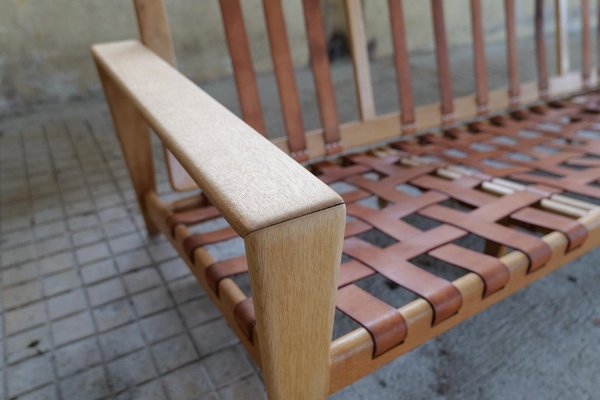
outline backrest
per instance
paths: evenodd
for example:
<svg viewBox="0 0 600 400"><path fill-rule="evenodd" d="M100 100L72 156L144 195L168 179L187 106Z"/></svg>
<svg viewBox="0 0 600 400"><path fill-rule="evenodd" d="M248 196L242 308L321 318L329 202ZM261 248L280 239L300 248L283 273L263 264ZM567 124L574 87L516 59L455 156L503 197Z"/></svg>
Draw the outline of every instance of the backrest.
<svg viewBox="0 0 600 400"><path fill-rule="evenodd" d="M470 18L475 86L475 94L457 98L453 95L451 67L444 15L444 0L430 0L439 103L416 107L407 44L406 24L402 0L387 0L397 87L400 112L380 116L376 114L362 0L344 0L360 120L340 125L327 47L327 42L320 0L263 0L264 15L286 134L273 142L301 163L357 147L377 143L422 130L450 126L457 120L486 116L491 113L589 87L596 84L597 78L591 71L590 0L581 0L582 51L581 72L569 71L567 0L554 0L555 10L556 76L549 77L544 16L550 0L534 0L534 33L537 82L521 83L517 45L515 0L504 0L507 76L507 89L489 91L482 0L469 0L469 10L464 11ZM266 133L257 80L240 0L205 0L219 2L227 44L232 63L242 116L247 123L262 134ZM306 132L303 125L301 105L281 1L302 1L310 61L320 114L320 129ZM134 0L142 42L171 64L176 63L163 0ZM195 184L171 155L167 154L171 184L175 190L195 189Z"/></svg>

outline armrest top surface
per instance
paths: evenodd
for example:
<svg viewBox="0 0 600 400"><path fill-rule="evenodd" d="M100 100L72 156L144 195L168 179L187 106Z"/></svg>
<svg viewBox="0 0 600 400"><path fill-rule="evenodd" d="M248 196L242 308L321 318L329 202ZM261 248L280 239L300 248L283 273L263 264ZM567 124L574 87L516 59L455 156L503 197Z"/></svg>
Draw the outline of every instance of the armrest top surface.
<svg viewBox="0 0 600 400"><path fill-rule="evenodd" d="M223 106L175 69L137 41L124 41L112 43L94 45L92 49L96 62L136 105L148 123L236 231L242 236L259 229L343 203L339 195L299 164Z"/></svg>

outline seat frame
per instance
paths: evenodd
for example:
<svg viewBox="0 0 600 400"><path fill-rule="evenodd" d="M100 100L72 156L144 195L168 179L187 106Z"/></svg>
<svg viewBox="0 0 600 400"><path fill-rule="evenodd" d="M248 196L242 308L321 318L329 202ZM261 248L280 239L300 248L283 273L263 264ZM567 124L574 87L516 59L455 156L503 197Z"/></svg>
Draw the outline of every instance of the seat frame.
<svg viewBox="0 0 600 400"><path fill-rule="evenodd" d="M476 273L469 273L452 282L462 297L462 306L454 316L432 325L433 311L428 301L417 299L397 310L407 323L408 334L403 342L374 357L374 342L368 330L362 327L332 341L333 322L346 218L345 200L298 163L332 158L371 145L371 156L387 157L398 154L397 146L380 146L398 141L399 137L441 127L441 132L449 132L462 120L487 121L499 111L506 111L505 117L540 118L535 110L553 110L549 101L575 92L586 93L598 82L590 61L589 0L583 0L583 72L568 72L564 8L558 8L558 76L549 78L546 64L543 10L544 0L536 0L535 32L539 81L520 84L516 48L514 0L505 0L509 81L508 90L488 91L480 0L471 0L477 92L470 96L453 99L442 0L432 0L432 6L441 102L415 108L411 89L401 0L389 0L392 33L402 112L379 116L375 112L361 0L345 0L361 120L340 125L336 113L319 0L303 0L311 58L323 128L304 133L280 0L264 0L268 31L288 136L270 141L258 133L265 133L253 68L239 0L220 0L224 23L245 123L175 70L174 51L162 0L134 0L142 40L93 45L93 53L143 218L150 234L162 232L172 243L263 372L267 393L270 399L319 399L335 392L587 252L600 245L600 210L593 204L553 192L542 201L543 207L574 219L586 229L589 237L581 246L570 250L567 235L554 230L540 239L550 247L553 256L542 269L530 270L530 260L524 252L489 248L509 270L510 278L503 289L484 297L485 283ZM206 271L216 262L203 246L194 248L191 255L184 244L191 232L185 224L170 223L177 214L193 208L214 206L244 241L256 323L245 327L238 322L248 298L230 277L209 283ZM158 197L151 150L151 130L156 133L165 146L171 182L176 190L201 189L203 194L168 203ZM498 196L529 190L529 186L494 176L484 179L482 189ZM435 174L450 179L468 177L471 171L446 164L437 167ZM428 163L424 157L412 156L401 159L404 164L416 166ZM434 148L424 146L423 155Z"/></svg>

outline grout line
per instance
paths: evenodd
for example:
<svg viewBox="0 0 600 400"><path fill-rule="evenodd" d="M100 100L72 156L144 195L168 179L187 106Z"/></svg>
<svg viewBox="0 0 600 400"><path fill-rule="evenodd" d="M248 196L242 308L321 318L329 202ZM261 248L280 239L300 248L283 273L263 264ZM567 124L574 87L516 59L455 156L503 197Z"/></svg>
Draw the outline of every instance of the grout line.
<svg viewBox="0 0 600 400"><path fill-rule="evenodd" d="M182 333L192 345L196 353L196 359L184 365L189 365L209 356L210 355L200 356L201 353L195 341L191 336L190 332L192 328L188 327L179 309L182 304L178 304L173 295L169 286L170 282L165 279L162 273L158 268L158 262L153 257L147 246L143 247L149 252L154 265L156 265L157 272L162 284L158 286L165 288L167 294L173 305L169 310L173 310L177 315L183 328L183 332L178 333L172 337L178 336ZM157 344L156 342L151 346L147 344L148 349L151 359L152 359L166 396L169 397L165 384L162 378L166 375L185 366L181 366L174 370L161 373L158 364L151 347ZM99 154L106 165L108 165L103 149L97 138L97 134L89 121L86 121L86 128L90 131L92 139L97 144L100 149ZM140 229L136 229L135 233L139 236L142 241L148 244L152 244L152 238L145 236L140 233ZM212 390L218 398L219 396L213 383L209 377L205 367L203 366L204 371L207 376L207 380L210 384ZM131 207L129 212L140 217L139 209ZM125 198L122 188L118 186L117 190L121 197ZM116 179L112 170L109 165L109 173L114 180ZM132 307L138 321L140 318L135 307ZM168 259L171 260L179 259L177 254L175 257ZM142 335L146 342L147 339L142 329ZM134 207L139 207L136 200ZM125 287L126 292L129 293L128 287ZM201 298L207 298L205 293ZM164 260L159 262L161 263L169 260ZM108 250L112 253L112 248ZM145 227L140 228L145 230ZM159 312L164 312L164 309ZM142 318L147 318L147 315Z"/></svg>
<svg viewBox="0 0 600 400"><path fill-rule="evenodd" d="M93 310L88 292L84 286L84 281L81 271L81 267L74 251L71 251L71 257L73 258L76 271L78 275L85 300L87 309L85 311L90 315L95 333L95 334L90 335L94 337L100 356L102 363L102 367L109 391L112 393L113 389L107 367L106 357L98 336L98 326L93 314ZM71 137L65 124L55 122L55 126L63 132L69 147L73 149L73 155L79 165L80 170L83 170ZM48 137L49 135L47 124L45 127L45 136L48 148L51 155L51 160L53 168L52 176L58 186L59 184L58 173L52 150L51 142ZM59 185L59 195L61 199L62 212L66 214L65 205L62 192ZM69 242L73 247L73 239L72 235L69 235ZM58 385L60 395L59 399L62 399L62 391L60 388L60 381ZM52 363L55 369L56 367L55 361ZM68 344L74 343L73 341Z"/></svg>

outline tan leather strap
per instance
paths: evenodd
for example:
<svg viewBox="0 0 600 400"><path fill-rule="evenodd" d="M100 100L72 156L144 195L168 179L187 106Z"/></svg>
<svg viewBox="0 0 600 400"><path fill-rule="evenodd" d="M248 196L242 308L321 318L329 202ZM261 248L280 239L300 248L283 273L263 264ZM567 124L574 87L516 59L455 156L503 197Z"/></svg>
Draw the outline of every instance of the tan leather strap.
<svg viewBox="0 0 600 400"><path fill-rule="evenodd" d="M304 12L310 56L310 60L314 79L322 126L324 133L325 145L327 154L334 154L342 151L338 114L337 114L335 93L332 80L324 28L324 23L321 10L320 0L303 0Z"/></svg>
<svg viewBox="0 0 600 400"><path fill-rule="evenodd" d="M254 342L253 332L256 321L253 302L252 297L247 297L242 301L237 304L234 309L234 317L237 322L239 327L245 335L249 340L250 342Z"/></svg>
<svg viewBox="0 0 600 400"><path fill-rule="evenodd" d="M473 53L476 82L476 102L478 114L485 114L488 110L488 93L487 70L487 65L485 53L484 34L481 12L481 0L471 0L471 20L473 44Z"/></svg>
<svg viewBox="0 0 600 400"><path fill-rule="evenodd" d="M520 85L516 30L515 0L504 0L505 12L505 19L506 41L508 77L509 83L508 89L509 101L511 107L517 107L520 102Z"/></svg>
<svg viewBox="0 0 600 400"><path fill-rule="evenodd" d="M192 261L194 260L194 253L197 248L207 245L238 237L237 233L230 227L223 228L213 231L206 233L202 233L191 235L184 239L183 244L184 249L185 253L189 256Z"/></svg>
<svg viewBox="0 0 600 400"><path fill-rule="evenodd" d="M535 36L536 58L538 78L538 94L541 99L547 99L548 93L548 75L545 38L544 31L544 0L535 0L535 13L534 17L535 23Z"/></svg>
<svg viewBox="0 0 600 400"><path fill-rule="evenodd" d="M441 322L456 313L462 304L462 298L460 292L449 282L413 265L404 259L404 255L400 251L393 253L385 251L356 238L349 238L344 243L344 253L345 253L367 265L395 283L419 295L429 302L434 311L433 324ZM428 239L437 239L431 235L427 235ZM423 237L416 236L420 241ZM412 238L410 243L416 243ZM436 247L434 242L431 247Z"/></svg>
<svg viewBox="0 0 600 400"><path fill-rule="evenodd" d="M301 162L308 159L306 152L306 141L299 96L296 83L286 27L281 0L263 0L266 23L271 50L272 59L278 86L279 95L281 102L283 117L288 139L288 145L292 157Z"/></svg>
<svg viewBox="0 0 600 400"><path fill-rule="evenodd" d="M530 271L534 271L544 266L551 257L552 253L550 247L544 242L536 237L517 231L496 223L490 219L486 218L485 214L479 213L475 216L446 207L438 205L433 205L418 212L423 215L464 229L486 239L521 251L527 255L530 261Z"/></svg>
<svg viewBox="0 0 600 400"><path fill-rule="evenodd" d="M398 90L399 100L401 108L401 117L402 131L406 133L414 132L415 128L415 115L413 93L411 74L406 39L402 0L388 0L390 18L390 22L394 51L394 57Z"/></svg>
<svg viewBox="0 0 600 400"><path fill-rule="evenodd" d="M205 207L197 208L190 210L169 215L166 220L167 224L170 228L171 234L174 235L174 230L176 226L180 224L188 226L200 223L209 219L214 218L220 216L220 212L215 207L211 206L209 207Z"/></svg>
<svg viewBox="0 0 600 400"><path fill-rule="evenodd" d="M438 84L440 92L440 101L442 117L441 125L451 124L454 120L453 98L451 80L451 73L446 35L443 4L444 0L431 0L433 25L435 44L436 61L438 77Z"/></svg>
<svg viewBox="0 0 600 400"><path fill-rule="evenodd" d="M407 326L405 321L401 314L393 307L371 295L355 285L348 285L338 290L336 300L336 307L367 329L374 342L373 357L376 357L380 355L404 341L407 333Z"/></svg>
<svg viewBox="0 0 600 400"><path fill-rule="evenodd" d="M480 276L483 281L485 286L484 297L494 293L503 288L508 282L510 278L510 273L507 267L498 259L494 257L452 244L447 244L431 251L427 254L436 258L475 273Z"/></svg>
<svg viewBox="0 0 600 400"><path fill-rule="evenodd" d="M581 0L581 10L582 36L582 80L585 87L590 86L591 72L591 51L590 28L590 7L589 0Z"/></svg>
<svg viewBox="0 0 600 400"><path fill-rule="evenodd" d="M220 5L229 53L231 58L234 75L243 119L252 127L263 135L267 134L261 106L260 98L253 63L248 39L243 16L240 0L220 0Z"/></svg>
<svg viewBox="0 0 600 400"><path fill-rule="evenodd" d="M211 264L205 271L205 275L208 285L218 297L219 295L218 287L220 281L225 278L241 274L247 272L248 269L245 255L233 258Z"/></svg>

